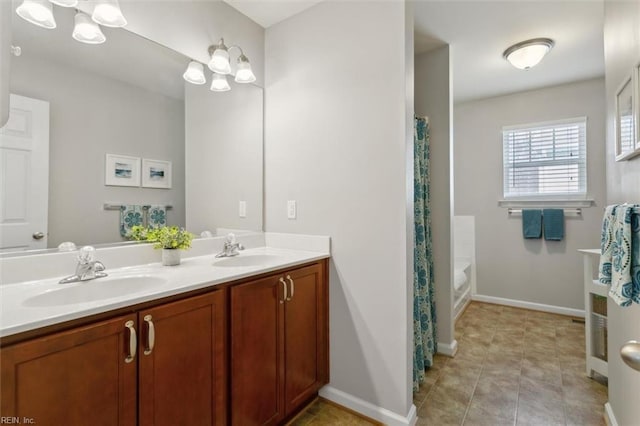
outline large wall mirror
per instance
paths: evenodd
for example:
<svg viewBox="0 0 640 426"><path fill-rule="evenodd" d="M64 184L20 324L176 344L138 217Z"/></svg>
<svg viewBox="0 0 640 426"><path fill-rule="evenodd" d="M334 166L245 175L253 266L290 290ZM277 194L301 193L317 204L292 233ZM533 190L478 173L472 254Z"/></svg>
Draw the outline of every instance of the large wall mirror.
<svg viewBox="0 0 640 426"><path fill-rule="evenodd" d="M250 84L232 84L231 92L210 92L208 85L196 86L185 82L182 77L190 58L123 29L102 28L107 42L97 45L80 43L72 38L74 9L55 8L57 29L43 29L24 21L14 13L12 17L12 40L23 52L11 62L10 90L12 94L12 116L0 133L4 207L2 217L3 252L57 247L62 242L71 241L78 245L122 242L119 205L167 205L167 225L184 226L197 235L204 231L215 233L217 229L262 230L263 89ZM171 187L113 186L105 184L106 154L171 162ZM30 140L48 133L48 142L41 153L27 152L31 159L46 155L42 166L34 165L29 172L34 176L25 177L24 153L37 147ZM44 219L45 225L30 224L24 218L27 212ZM44 179L44 190L28 193L35 179ZM26 235L27 244L8 240L18 231ZM48 123L40 117L40 107L48 104ZM45 235L39 240L34 237L39 231ZM142 163L140 173L146 173Z"/></svg>

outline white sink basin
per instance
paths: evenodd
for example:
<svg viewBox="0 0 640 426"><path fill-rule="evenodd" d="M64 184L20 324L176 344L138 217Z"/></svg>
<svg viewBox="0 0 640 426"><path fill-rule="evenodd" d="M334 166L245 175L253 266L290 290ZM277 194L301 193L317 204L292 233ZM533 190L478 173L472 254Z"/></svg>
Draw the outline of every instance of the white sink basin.
<svg viewBox="0 0 640 426"><path fill-rule="evenodd" d="M134 275L136 276L114 277L108 277L87 281L69 284L59 284L60 288L53 289L29 298L24 301L23 304L30 307L40 307L66 305L91 302L116 297L128 295L144 291L151 288L161 286L169 282L165 279L160 277L148 275Z"/></svg>
<svg viewBox="0 0 640 426"><path fill-rule="evenodd" d="M282 256L266 254L242 254L242 253L237 256L217 259L213 262L213 266L230 267L245 267L266 266L277 262L283 260Z"/></svg>

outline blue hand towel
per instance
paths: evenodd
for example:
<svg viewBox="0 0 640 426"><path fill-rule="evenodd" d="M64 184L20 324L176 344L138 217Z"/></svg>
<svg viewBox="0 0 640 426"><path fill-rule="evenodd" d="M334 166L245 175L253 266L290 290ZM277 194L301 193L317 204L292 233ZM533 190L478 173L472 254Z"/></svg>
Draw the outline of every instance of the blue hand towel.
<svg viewBox="0 0 640 426"><path fill-rule="evenodd" d="M147 214L148 226L152 228L157 228L167 226L166 213L166 207L163 205L151 205L148 209Z"/></svg>
<svg viewBox="0 0 640 426"><path fill-rule="evenodd" d="M543 214L544 232L545 240L560 241L564 238L564 209L544 209Z"/></svg>
<svg viewBox="0 0 640 426"><path fill-rule="evenodd" d="M120 212L120 232L121 236L126 238L130 236L132 227L138 225L143 225L143 207L139 205L122 205Z"/></svg>
<svg viewBox="0 0 640 426"><path fill-rule="evenodd" d="M542 234L542 211L539 209L522 209L522 217L523 237L526 239L537 239L541 238Z"/></svg>

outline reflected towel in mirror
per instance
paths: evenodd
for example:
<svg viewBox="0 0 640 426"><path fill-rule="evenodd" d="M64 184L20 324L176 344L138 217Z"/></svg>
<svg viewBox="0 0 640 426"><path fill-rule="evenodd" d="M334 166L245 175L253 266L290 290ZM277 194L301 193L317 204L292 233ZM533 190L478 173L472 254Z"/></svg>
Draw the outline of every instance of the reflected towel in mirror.
<svg viewBox="0 0 640 426"><path fill-rule="evenodd" d="M138 225L143 225L143 206L139 205L122 205L120 208L120 235L123 237L127 237L130 235L132 227Z"/></svg>

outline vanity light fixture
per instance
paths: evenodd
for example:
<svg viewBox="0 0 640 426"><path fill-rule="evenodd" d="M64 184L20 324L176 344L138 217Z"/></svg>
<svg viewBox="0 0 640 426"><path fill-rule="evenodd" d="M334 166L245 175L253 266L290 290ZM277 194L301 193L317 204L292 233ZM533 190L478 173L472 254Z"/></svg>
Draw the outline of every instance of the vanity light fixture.
<svg viewBox="0 0 640 426"><path fill-rule="evenodd" d="M92 16L93 21L101 25L109 27L123 27L127 25L127 21L121 11L118 0L100 0L95 7Z"/></svg>
<svg viewBox="0 0 640 426"><path fill-rule="evenodd" d="M228 91L231 89L229 84L225 75L214 72L213 74L212 81L210 88L211 91L217 92L221 92Z"/></svg>
<svg viewBox="0 0 640 426"><path fill-rule="evenodd" d="M106 37L102 32L98 24L91 20L90 16L78 10L74 19L74 29L72 35L74 39L80 42L90 44L100 44L106 42Z"/></svg>
<svg viewBox="0 0 640 426"><path fill-rule="evenodd" d="M56 23L53 15L52 4L47 0L25 0L17 7L16 12L20 17L33 24L43 28L50 29L56 28Z"/></svg>
<svg viewBox="0 0 640 426"><path fill-rule="evenodd" d="M230 74L231 71L229 59L229 54L227 46L224 43L224 39L222 38L217 46L210 46L208 50L211 58L208 64L209 69L215 73L225 75Z"/></svg>
<svg viewBox="0 0 640 426"><path fill-rule="evenodd" d="M183 75L184 80L190 83L198 85L202 85L206 83L206 78L204 74L204 69L202 64L196 61L191 61L189 64L187 69Z"/></svg>
<svg viewBox="0 0 640 426"><path fill-rule="evenodd" d="M527 70L538 64L544 57L554 46L554 41L548 38L536 38L521 42L511 46L504 51L503 57L515 67L519 69Z"/></svg>

